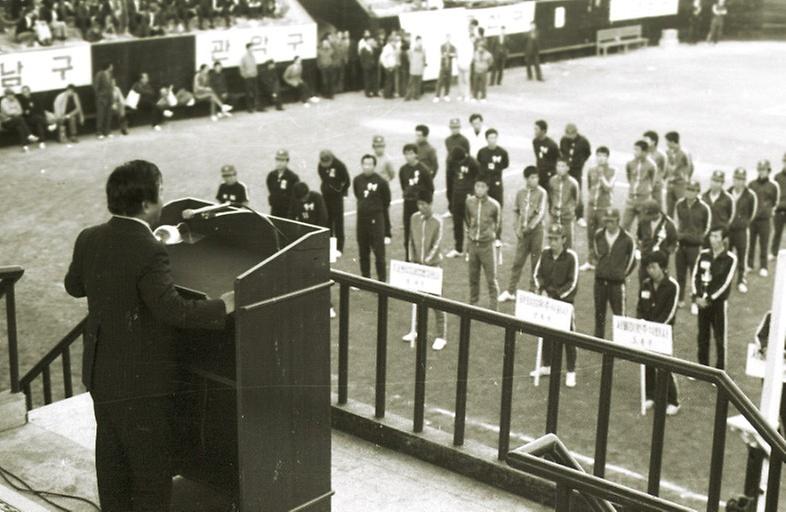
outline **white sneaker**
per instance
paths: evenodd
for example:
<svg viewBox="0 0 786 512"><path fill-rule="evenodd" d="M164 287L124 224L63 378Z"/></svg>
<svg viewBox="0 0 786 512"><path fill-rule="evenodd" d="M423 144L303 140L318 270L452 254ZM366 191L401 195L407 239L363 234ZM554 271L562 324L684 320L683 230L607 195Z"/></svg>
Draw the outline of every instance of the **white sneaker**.
<svg viewBox="0 0 786 512"><path fill-rule="evenodd" d="M217 122L218 120L218 116L214 116L216 115L212 116L211 117L211 121L213 122Z"/></svg>
<svg viewBox="0 0 786 512"><path fill-rule="evenodd" d="M105 138L105 136L103 135L98 135L97 138L99 140L104 140Z"/></svg>
<svg viewBox="0 0 786 512"><path fill-rule="evenodd" d="M309 101L311 101L313 103L318 103L320 102L320 98L316 96L312 96Z"/></svg>
<svg viewBox="0 0 786 512"><path fill-rule="evenodd" d="M738 284L737 288L740 293L745 294L748 292L748 288L746 284L744 282Z"/></svg>
<svg viewBox="0 0 786 512"><path fill-rule="evenodd" d="M452 217L452 213L449 211L447 211L442 214L442 218L450 218Z"/></svg>
<svg viewBox="0 0 786 512"><path fill-rule="evenodd" d="M412 343L416 341L417 337L417 332L415 331L411 331L402 337L402 341Z"/></svg>
<svg viewBox="0 0 786 512"><path fill-rule="evenodd" d="M45 149L46 147L46 143L44 142L40 142L38 146L39 146L39 149Z"/></svg>
<svg viewBox="0 0 786 512"><path fill-rule="evenodd" d="M581 218L577 220L577 224L578 226L583 228L587 227L587 224L585 219L583 218Z"/></svg>
<svg viewBox="0 0 786 512"><path fill-rule="evenodd" d="M447 259L448 258L455 258L459 257L463 255L463 253L456 251L458 250L452 249L446 254Z"/></svg>
<svg viewBox="0 0 786 512"><path fill-rule="evenodd" d="M29 147L27 145L23 145L25 146L22 146L22 151L25 153L29 152Z"/></svg>
<svg viewBox="0 0 786 512"><path fill-rule="evenodd" d="M334 308L332 306L330 309L330 317L331 319L335 319L337 316L337 314Z"/></svg>
<svg viewBox="0 0 786 512"><path fill-rule="evenodd" d="M440 98L438 97L434 97L436 98L433 98L432 102L434 103L438 103L440 102Z"/></svg>
<svg viewBox="0 0 786 512"><path fill-rule="evenodd" d="M447 96L443 98L443 101L448 102L448 103L452 101L451 100L450 96Z"/></svg>
<svg viewBox="0 0 786 512"><path fill-rule="evenodd" d="M442 350L447 344L447 342L444 338L438 337L434 340L432 347L433 350L438 351Z"/></svg>
<svg viewBox="0 0 786 512"><path fill-rule="evenodd" d="M341 258L342 256L342 252L337 250L336 249L335 254L336 258Z"/></svg>
<svg viewBox="0 0 786 512"><path fill-rule="evenodd" d="M48 131L53 132L57 129L57 125L56 123L52 123L47 126Z"/></svg>
<svg viewBox="0 0 786 512"><path fill-rule="evenodd" d="M567 372L566 375L566 386L570 388L574 388L576 385L576 373L574 372Z"/></svg>
<svg viewBox="0 0 786 512"><path fill-rule="evenodd" d="M504 290L498 297L498 302L507 302L515 300L515 296L507 291L508 290Z"/></svg>
<svg viewBox="0 0 786 512"><path fill-rule="evenodd" d="M194 98L192 98L187 101L186 106L192 107L191 106L195 105L196 102Z"/></svg>
<svg viewBox="0 0 786 512"><path fill-rule="evenodd" d="M595 266L589 262L586 262L580 266L579 270L582 271L591 271L595 269Z"/></svg>
<svg viewBox="0 0 786 512"><path fill-rule="evenodd" d="M232 111L233 110L233 106L232 105L224 104L221 107L222 112L227 113Z"/></svg>
<svg viewBox="0 0 786 512"><path fill-rule="evenodd" d="M759 276L762 277L768 277L769 274L767 269L765 268L763 268L759 270Z"/></svg>
<svg viewBox="0 0 786 512"><path fill-rule="evenodd" d="M531 377L535 377L539 375L542 376L549 376L550 374L550 367L548 366L541 366L539 370L534 370L530 372L529 376Z"/></svg>
<svg viewBox="0 0 786 512"><path fill-rule="evenodd" d="M675 416L679 412L681 407L678 405L668 404L666 410L666 414L669 416Z"/></svg>
<svg viewBox="0 0 786 512"><path fill-rule="evenodd" d="M695 315L694 316L698 315L699 309L697 304L693 303L691 305L690 311L691 315Z"/></svg>
<svg viewBox="0 0 786 512"><path fill-rule="evenodd" d="M768 254L767 259L769 261L774 261L776 258L776 256L772 254Z"/></svg>
<svg viewBox="0 0 786 512"><path fill-rule="evenodd" d="M159 133L162 129L160 125L157 125L152 128L156 131L159 131Z"/></svg>
<svg viewBox="0 0 786 512"><path fill-rule="evenodd" d="M27 138L29 142L33 142L33 143L38 141L39 140L37 136L30 134Z"/></svg>
<svg viewBox="0 0 786 512"><path fill-rule="evenodd" d="M309 103L305 103L303 104L305 108L310 108L311 106L311 104Z"/></svg>
<svg viewBox="0 0 786 512"><path fill-rule="evenodd" d="M173 111L167 109L163 111L163 116L167 118L169 118L173 117Z"/></svg>
<svg viewBox="0 0 786 512"><path fill-rule="evenodd" d="M653 408L654 406L654 400L650 399L646 399L648 400L645 400L645 410L649 410Z"/></svg>

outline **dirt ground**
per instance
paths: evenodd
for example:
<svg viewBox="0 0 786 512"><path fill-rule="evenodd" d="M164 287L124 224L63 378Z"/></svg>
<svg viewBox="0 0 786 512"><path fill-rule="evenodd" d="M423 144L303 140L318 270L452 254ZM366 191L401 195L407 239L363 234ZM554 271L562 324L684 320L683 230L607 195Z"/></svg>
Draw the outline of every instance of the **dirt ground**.
<svg viewBox="0 0 786 512"><path fill-rule="evenodd" d="M444 190L444 139L449 118L460 117L465 124L471 112L481 112L500 133L500 144L510 151L513 171L505 179L506 205L522 184L520 170L534 159L531 147L532 125L537 118L549 120L551 136L558 140L567 122L574 122L593 144L611 147L612 162L621 175L634 143L645 130L678 130L697 165L698 178L706 187L711 170L745 166L751 177L757 160L768 157L779 171L786 117L782 88L786 78L786 43L723 43L716 46L681 47L668 50L652 48L623 55L561 62L544 66L545 83L527 82L522 68L508 70L503 87L491 87L488 104L432 103L430 94L419 102L363 98L362 94L346 94L308 109L290 104L284 112L238 115L214 124L206 118L169 123L161 134L140 126L127 136L99 142L87 134L72 149L57 144L25 154L6 147L0 157L0 196L3 200L0 263L21 265L27 270L17 289L18 318L23 372L27 370L85 314L85 303L68 298L62 284L75 237L82 228L107 219L103 189L108 172L121 161L142 157L158 163L165 176L165 200L186 196L212 198L219 183L219 167L227 162L235 165L251 191L252 206L267 212L265 181L277 147L290 149L293 169L314 189L319 149L330 148L357 174L361 154L369 152L372 135L384 135L396 164L402 163L401 146L413 138L416 123L430 124L441 163L437 183ZM715 395L713 387L680 380L682 412L668 421L663 471L663 495L698 509L707 489ZM652 418L638 415L638 367L620 362L615 373L608 461L608 477L645 489ZM496 446L503 331L474 327L471 347L467 437ZM578 362L578 386L562 393L559 434L570 448L588 457L593 453L601 358L580 352ZM772 280L751 275L749 295L733 292L729 308L729 373L756 403L759 398L759 382L744 375L745 347L771 301ZM512 446L545 431L547 384L536 388L527 375L534 363L535 339L520 337L516 352ZM374 385L375 302L362 293L353 293L350 359L350 398L372 402ZM389 410L410 418L414 386L414 350L397 340L409 329L409 305L391 303L388 385ZM426 419L432 426L451 431L457 356L458 320L449 317L449 345L440 353L429 351ZM736 435L728 434L723 498L741 491L746 451ZM696 319L681 309L675 329L675 355L692 361L696 356ZM593 331L592 273L581 274L577 303L578 331ZM461 300L467 299L466 263L447 259L445 296ZM357 273L354 200L347 199L347 248L336 268ZM507 282L514 249L510 207L505 207L503 285ZM403 258L400 201L390 210L395 233L388 257ZM0 343L0 379L7 380L6 345ZM586 259L586 234L577 228L577 252ZM628 311L635 307L637 282L632 278L627 296ZM451 249L451 220L447 219L443 251ZM436 194L436 211L446 210L445 193ZM615 194L618 205L627 190L622 183ZM401 198L397 181L392 187L394 199ZM501 309L513 313L512 304Z"/></svg>

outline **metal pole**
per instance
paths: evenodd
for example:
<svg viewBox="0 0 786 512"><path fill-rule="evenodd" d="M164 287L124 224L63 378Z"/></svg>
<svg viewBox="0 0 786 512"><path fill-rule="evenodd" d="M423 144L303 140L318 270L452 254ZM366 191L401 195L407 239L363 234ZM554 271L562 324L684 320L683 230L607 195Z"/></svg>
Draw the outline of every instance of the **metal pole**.
<svg viewBox="0 0 786 512"><path fill-rule="evenodd" d="M416 353L415 383L414 400L413 427L414 432L419 433L423 431L424 421L427 351L427 337L428 329L427 325L428 315L428 307L422 303L417 303L417 330Z"/></svg>
<svg viewBox="0 0 786 512"><path fill-rule="evenodd" d="M348 356L349 334L349 285L345 283L341 283L340 287L339 312L339 335L338 358L338 403L343 405L347 403L348 397Z"/></svg>
<svg viewBox="0 0 786 512"><path fill-rule="evenodd" d="M596 431L595 454L593 468L593 474L598 477L603 478L605 474L609 422L610 416L614 360L613 356L604 353L602 361L601 386L599 397L598 417Z"/></svg>
<svg viewBox="0 0 786 512"><path fill-rule="evenodd" d="M505 332L503 370L502 374L501 391L500 424L499 429L498 452L498 458L503 461L507 455L509 450L513 385L516 333L515 328L508 328Z"/></svg>
<svg viewBox="0 0 786 512"><path fill-rule="evenodd" d="M11 393L16 393L20 391L19 384L19 369L18 354L17 333L15 303L15 295L14 284L11 283L7 285L6 295L7 325L9 352L10 380Z"/></svg>
<svg viewBox="0 0 786 512"><path fill-rule="evenodd" d="M388 297L383 294L378 295L377 328L376 374L375 405L375 418L384 418L385 414L386 384L386 366L387 344L388 304Z"/></svg>
<svg viewBox="0 0 786 512"><path fill-rule="evenodd" d="M455 446L460 446L464 443L467 389L469 357L470 333L471 319L467 316L462 316L460 320L459 349L457 375L456 400L454 426L454 437L453 442Z"/></svg>

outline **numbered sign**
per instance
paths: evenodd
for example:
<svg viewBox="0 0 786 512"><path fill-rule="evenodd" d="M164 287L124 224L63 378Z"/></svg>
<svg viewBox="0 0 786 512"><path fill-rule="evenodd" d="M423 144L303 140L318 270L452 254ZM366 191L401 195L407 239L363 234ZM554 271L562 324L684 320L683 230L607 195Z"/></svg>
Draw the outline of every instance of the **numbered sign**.
<svg viewBox="0 0 786 512"><path fill-rule="evenodd" d="M658 323L622 316L614 315L613 320L613 339L615 343L631 347L639 348L654 352L670 355L673 353L672 330L671 326L667 324Z"/></svg>

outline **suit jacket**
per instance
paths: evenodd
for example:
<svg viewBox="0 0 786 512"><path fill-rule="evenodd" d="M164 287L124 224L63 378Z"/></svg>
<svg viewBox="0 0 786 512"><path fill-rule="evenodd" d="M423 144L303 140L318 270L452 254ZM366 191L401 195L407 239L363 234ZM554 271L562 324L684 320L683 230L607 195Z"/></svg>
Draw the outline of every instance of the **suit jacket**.
<svg viewBox="0 0 786 512"><path fill-rule="evenodd" d="M175 328L223 329L225 321L225 306L221 300L188 300L181 297L175 288L166 247L156 239L147 227L132 219L114 217L106 223L83 230L76 240L72 261L65 279L65 290L75 298L87 297L88 313L84 344L82 381L96 402L170 395L175 391L177 365L175 339Z"/></svg>

